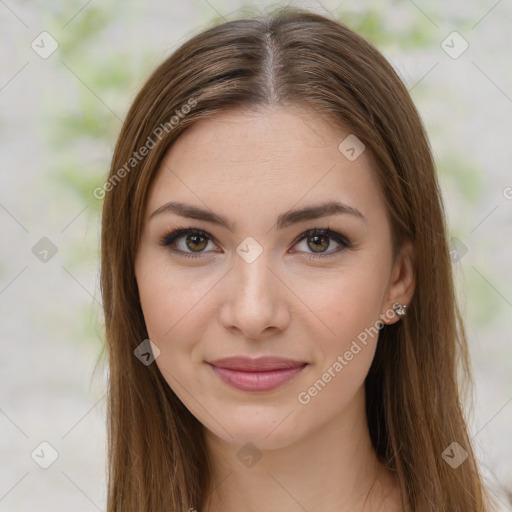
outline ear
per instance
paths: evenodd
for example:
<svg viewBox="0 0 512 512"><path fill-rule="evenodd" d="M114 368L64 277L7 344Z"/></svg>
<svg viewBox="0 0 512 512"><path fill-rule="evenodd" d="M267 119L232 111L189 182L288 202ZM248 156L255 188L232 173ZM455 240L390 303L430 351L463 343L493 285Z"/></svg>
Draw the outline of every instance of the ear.
<svg viewBox="0 0 512 512"><path fill-rule="evenodd" d="M400 318L393 310L393 304L398 303L402 305L408 306L413 296L415 287L414 252L412 243L406 240L402 245L395 258L386 294L383 302L381 316L383 323L390 324L397 322Z"/></svg>

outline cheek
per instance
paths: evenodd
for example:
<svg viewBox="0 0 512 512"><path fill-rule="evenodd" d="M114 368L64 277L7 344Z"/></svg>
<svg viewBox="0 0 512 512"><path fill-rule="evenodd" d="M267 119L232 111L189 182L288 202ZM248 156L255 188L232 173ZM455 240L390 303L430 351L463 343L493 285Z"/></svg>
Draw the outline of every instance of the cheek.
<svg viewBox="0 0 512 512"><path fill-rule="evenodd" d="M340 411L345 410L361 390L373 359L378 339L380 306L385 287L381 272L362 269L345 272L336 279L331 280L328 293L323 294L321 300L316 302L316 313L329 328L326 334L318 338L316 345L317 356L316 363L311 368L310 374L303 384L296 398L303 408L302 413L313 422L317 418L322 418L326 421L335 417Z"/></svg>
<svg viewBox="0 0 512 512"><path fill-rule="evenodd" d="M161 272L156 267L148 268L141 273L142 277L138 279L138 286L141 305L149 337L160 346L165 337L165 333L171 328L175 322L175 316L179 313L176 309L177 305L173 299L174 293L172 283L165 279Z"/></svg>
<svg viewBox="0 0 512 512"><path fill-rule="evenodd" d="M314 311L326 326L324 339L326 343L325 349L329 352L333 350L341 350L350 345L351 341L366 329L375 326L381 312L381 305L385 293L386 281L384 272L379 271L378 265L362 265L358 267L355 266L342 270L325 283L324 291L315 288L316 301L312 294L310 300L314 307Z"/></svg>
<svg viewBox="0 0 512 512"><path fill-rule="evenodd" d="M194 314L194 305L199 299L200 292L199 287L194 287L183 272L174 270L166 259L160 255L148 251L142 253L136 267L137 282L141 306L144 316L149 336L157 343L165 343L166 338L173 333L180 320Z"/></svg>
<svg viewBox="0 0 512 512"><path fill-rule="evenodd" d="M191 339L191 331L194 327L194 305L199 300L194 292L189 293L181 287L181 282L176 275L170 275L164 270L153 265L140 275L145 276L138 281L140 301L149 338L158 348L160 352L155 362L163 376L171 387L177 392L179 387L176 383L176 377L180 383L179 373L182 357L191 350L188 340Z"/></svg>
<svg viewBox="0 0 512 512"><path fill-rule="evenodd" d="M165 369L176 375L185 359L190 359L190 354L195 358L194 346L201 339L208 320L215 313L211 301L212 294L208 293L218 281L219 277L196 268L173 269L165 257L154 256L145 258L138 267L137 278L140 300L149 339L161 350L156 362L166 377Z"/></svg>

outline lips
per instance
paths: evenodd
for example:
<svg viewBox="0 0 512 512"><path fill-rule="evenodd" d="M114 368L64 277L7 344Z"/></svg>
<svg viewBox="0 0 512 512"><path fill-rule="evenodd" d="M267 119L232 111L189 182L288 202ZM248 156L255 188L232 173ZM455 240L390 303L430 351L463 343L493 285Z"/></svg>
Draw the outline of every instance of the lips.
<svg viewBox="0 0 512 512"><path fill-rule="evenodd" d="M255 359L239 356L215 360L208 363L216 375L225 383L239 390L246 391L270 391L290 381L307 366L307 363L299 361L268 356Z"/></svg>
<svg viewBox="0 0 512 512"><path fill-rule="evenodd" d="M220 368L249 372L261 372L296 368L305 366L308 363L277 357L265 356L254 359L242 356L219 359L209 362L210 365Z"/></svg>

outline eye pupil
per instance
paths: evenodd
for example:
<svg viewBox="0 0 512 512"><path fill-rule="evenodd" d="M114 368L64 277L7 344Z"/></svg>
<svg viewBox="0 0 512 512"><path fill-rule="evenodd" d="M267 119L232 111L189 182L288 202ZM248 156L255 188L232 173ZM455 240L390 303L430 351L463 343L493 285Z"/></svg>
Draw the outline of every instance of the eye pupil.
<svg viewBox="0 0 512 512"><path fill-rule="evenodd" d="M318 248L325 250L329 247L329 244L328 237L324 235L313 235L309 237L308 236L308 240L314 240L313 245L314 243L313 247ZM325 244L318 244L319 240L323 240ZM323 252L321 251L316 251L316 249L315 248L315 252Z"/></svg>

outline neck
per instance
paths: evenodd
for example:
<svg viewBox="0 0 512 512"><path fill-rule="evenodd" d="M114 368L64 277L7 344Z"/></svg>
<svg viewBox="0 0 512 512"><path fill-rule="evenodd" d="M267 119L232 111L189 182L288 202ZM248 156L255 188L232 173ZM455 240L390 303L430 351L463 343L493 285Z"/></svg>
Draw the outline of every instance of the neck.
<svg viewBox="0 0 512 512"><path fill-rule="evenodd" d="M229 443L207 430L206 439L212 470L212 490L206 498L206 503L200 512L233 512L241 510L245 512L275 511L300 512L307 510L321 510L325 512L394 511L399 510L396 479L378 460L371 442L366 419L363 390L338 416L296 443L272 449L258 449L255 453L262 456L257 462L249 467L241 463L237 453L244 444Z"/></svg>

